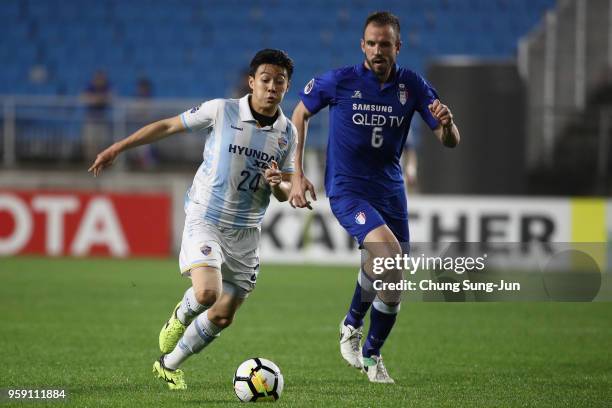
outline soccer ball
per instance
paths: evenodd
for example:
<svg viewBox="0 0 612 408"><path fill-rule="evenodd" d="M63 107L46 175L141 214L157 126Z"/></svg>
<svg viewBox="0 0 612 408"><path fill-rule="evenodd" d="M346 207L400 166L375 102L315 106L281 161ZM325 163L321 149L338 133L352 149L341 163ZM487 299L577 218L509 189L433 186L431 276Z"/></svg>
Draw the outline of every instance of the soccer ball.
<svg viewBox="0 0 612 408"><path fill-rule="evenodd" d="M284 379L278 366L271 361L263 358L252 358L243 362L237 369L233 379L234 389L237 396L242 402L276 401L280 398L284 385Z"/></svg>

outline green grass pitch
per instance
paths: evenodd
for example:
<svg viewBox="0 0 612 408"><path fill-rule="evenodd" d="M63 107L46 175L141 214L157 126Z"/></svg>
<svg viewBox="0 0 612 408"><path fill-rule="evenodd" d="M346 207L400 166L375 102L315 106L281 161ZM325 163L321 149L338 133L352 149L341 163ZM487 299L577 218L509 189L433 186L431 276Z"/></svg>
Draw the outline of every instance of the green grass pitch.
<svg viewBox="0 0 612 408"><path fill-rule="evenodd" d="M65 388L69 394L68 402L30 405L93 407L206 407L239 405L230 383L235 369L243 360L255 356L267 357L281 366L287 386L277 406L300 407L497 406L586 406L612 406L612 303L404 303L395 328L383 351L388 369L397 382L395 386L370 384L360 372L345 366L339 354L337 326L353 291L355 269L314 266L262 266L258 287L239 312L234 323L216 342L183 365L189 389L185 392L171 392L150 373L152 364L159 354L157 342L158 331L189 282L179 276L175 260L135 260L0 258L0 349L2 353L0 388ZM0 406L26 406L26 402L1 402Z"/></svg>

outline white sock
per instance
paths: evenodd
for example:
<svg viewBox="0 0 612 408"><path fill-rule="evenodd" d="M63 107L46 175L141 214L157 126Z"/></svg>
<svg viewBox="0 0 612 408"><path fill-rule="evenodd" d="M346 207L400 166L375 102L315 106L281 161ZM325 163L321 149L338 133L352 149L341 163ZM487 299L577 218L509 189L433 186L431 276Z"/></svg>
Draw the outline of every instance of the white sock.
<svg viewBox="0 0 612 408"><path fill-rule="evenodd" d="M164 364L166 368L173 370L177 369L189 356L199 352L218 337L222 329L217 326L208 319L208 311L205 311L196 318L187 328L185 332L172 352L164 356Z"/></svg>
<svg viewBox="0 0 612 408"><path fill-rule="evenodd" d="M176 313L178 319L185 325L189 325L193 320L197 316L206 310L211 306L207 305L203 305L197 302L195 296L193 287L189 287L185 292L181 303Z"/></svg>

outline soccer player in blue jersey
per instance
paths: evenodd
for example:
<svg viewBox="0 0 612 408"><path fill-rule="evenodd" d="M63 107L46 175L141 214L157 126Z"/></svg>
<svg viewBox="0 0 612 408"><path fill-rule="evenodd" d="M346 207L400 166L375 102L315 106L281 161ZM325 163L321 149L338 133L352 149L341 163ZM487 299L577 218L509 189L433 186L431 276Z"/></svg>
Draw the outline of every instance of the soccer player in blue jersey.
<svg viewBox="0 0 612 408"><path fill-rule="evenodd" d="M259 243L261 223L272 193L280 201L286 201L290 190L290 175L293 171L296 135L295 127L283 114L280 105L288 89L294 63L283 51L267 49L257 53L250 63L249 82L252 93L238 99L216 99L205 102L182 114L146 126L101 152L89 170L97 176L103 169L111 165L118 154L130 148L155 141L186 130L199 132L204 141L203 160L188 191L185 206L186 216L179 259L180 272L191 279L191 284L160 331L159 344L162 355L153 365L153 372L173 390L186 388L183 371L178 368L190 356L199 352L217 338L220 332L232 323L235 313L255 286L259 270Z"/></svg>
<svg viewBox="0 0 612 408"><path fill-rule="evenodd" d="M400 163L400 158L414 112L418 112L444 146L453 147L459 143L460 136L449 108L441 103L434 88L418 74L395 63L401 47L400 26L397 17L388 12L377 12L370 15L365 22L361 48L366 57L363 63L329 71L311 80L300 94L301 100L295 108L292 119L299 133L292 187L289 199L292 206L302 208L311 205L305 194L307 190L315 201L314 187L303 173L302 159L309 118L328 105L330 113L325 186L332 211L340 223L372 257L400 255L409 241L407 205ZM342 356L349 364L366 372L371 382L394 383L383 363L380 350L391 331L400 308L400 293L387 291L375 291L371 282L376 278L365 262L359 273L356 287L348 312L340 324L340 347ZM370 326L365 342L361 347L363 319L371 305ZM397 273L390 275L390 282L399 278Z"/></svg>

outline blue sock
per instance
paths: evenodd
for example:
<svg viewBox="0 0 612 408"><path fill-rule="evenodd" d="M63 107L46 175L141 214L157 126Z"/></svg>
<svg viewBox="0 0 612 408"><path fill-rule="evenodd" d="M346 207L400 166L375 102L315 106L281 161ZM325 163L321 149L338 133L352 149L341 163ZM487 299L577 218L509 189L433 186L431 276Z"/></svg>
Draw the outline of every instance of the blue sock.
<svg viewBox="0 0 612 408"><path fill-rule="evenodd" d="M363 324L363 320L375 296L375 292L365 289L372 285L369 280L365 281L362 280L367 278L363 276L359 276L347 315L344 322L345 325L350 325L355 328L360 328ZM364 284L362 288L361 282Z"/></svg>
<svg viewBox="0 0 612 408"><path fill-rule="evenodd" d="M370 326L367 337L362 349L362 353L363 357L370 357L374 355L380 356L380 350L384 344L392 329L396 320L397 314L399 311L399 305L395 306L389 306L377 299L376 300L370 314Z"/></svg>

